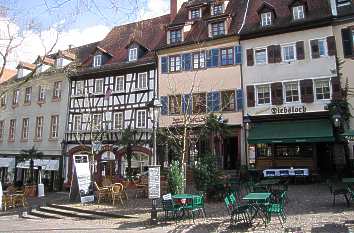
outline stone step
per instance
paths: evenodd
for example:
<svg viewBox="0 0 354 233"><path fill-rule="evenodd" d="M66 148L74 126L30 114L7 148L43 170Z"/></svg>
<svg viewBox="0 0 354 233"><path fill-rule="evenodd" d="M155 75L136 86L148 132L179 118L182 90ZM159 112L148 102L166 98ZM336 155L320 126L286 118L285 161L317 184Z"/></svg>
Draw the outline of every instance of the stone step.
<svg viewBox="0 0 354 233"><path fill-rule="evenodd" d="M48 207L51 207L56 209L69 211L79 213L85 214L89 214L95 216L105 217L114 218L127 218L125 219L133 218L133 217L117 214L111 212L107 212L91 210L74 207L67 206L63 205L53 204L49 204Z"/></svg>
<svg viewBox="0 0 354 233"><path fill-rule="evenodd" d="M38 210L34 209L30 212L28 212L28 214L24 217L26 218L31 217L29 218L39 219L43 218L46 219L62 219L62 216L61 216L54 214L45 212Z"/></svg>
<svg viewBox="0 0 354 233"><path fill-rule="evenodd" d="M93 220L102 218L103 217L97 216L95 216L91 214L83 213L79 213L75 211L69 210L59 209L55 207L51 207L48 206L44 207L39 207L37 210L41 212L52 214L57 216L66 217L76 218L88 220Z"/></svg>

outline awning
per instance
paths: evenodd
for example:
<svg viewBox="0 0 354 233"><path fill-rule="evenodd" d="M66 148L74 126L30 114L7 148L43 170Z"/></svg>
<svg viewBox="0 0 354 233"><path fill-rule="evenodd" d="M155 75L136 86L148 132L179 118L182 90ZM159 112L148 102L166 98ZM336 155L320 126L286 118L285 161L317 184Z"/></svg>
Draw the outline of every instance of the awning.
<svg viewBox="0 0 354 233"><path fill-rule="evenodd" d="M354 141L354 130L350 129L351 130L347 130L342 134L340 135L343 136L346 140L350 141Z"/></svg>
<svg viewBox="0 0 354 233"><path fill-rule="evenodd" d="M287 143L322 142L332 142L335 140L333 136L333 128L331 122L327 119L318 119L314 120L304 120L282 121L255 123L249 131L248 138L248 144L266 144Z"/></svg>
<svg viewBox="0 0 354 233"><path fill-rule="evenodd" d="M43 160L35 159L34 162L34 166L35 170L36 168L37 170L40 165L42 168L42 170L55 171L59 170L59 160ZM17 168L21 168L28 169L30 168L30 162L29 160L27 161L21 162L17 164Z"/></svg>
<svg viewBox="0 0 354 233"><path fill-rule="evenodd" d="M15 166L15 158L0 158L0 167L7 167L14 168Z"/></svg>

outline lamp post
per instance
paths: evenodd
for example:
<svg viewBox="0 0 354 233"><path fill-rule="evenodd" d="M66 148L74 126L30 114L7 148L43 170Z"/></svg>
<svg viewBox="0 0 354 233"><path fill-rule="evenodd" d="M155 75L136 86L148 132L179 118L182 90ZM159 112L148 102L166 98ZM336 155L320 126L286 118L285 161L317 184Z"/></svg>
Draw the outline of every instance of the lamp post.
<svg viewBox="0 0 354 233"><path fill-rule="evenodd" d="M248 136L248 132L250 128L251 120L250 116L248 115L247 114L244 118L243 123L244 121L244 127L245 131L244 129L245 139L245 148L246 162L247 169L249 165L249 160L248 155L249 157L248 144L248 140L247 142Z"/></svg>
<svg viewBox="0 0 354 233"><path fill-rule="evenodd" d="M338 113L334 114L332 117L334 126L336 127L334 128L339 128L341 125L341 118L342 118L340 114Z"/></svg>
<svg viewBox="0 0 354 233"><path fill-rule="evenodd" d="M153 158L151 162L152 167L156 167L157 165L157 134L156 130L158 121L158 117L159 111L162 105L161 104L159 100L155 97L148 103L147 107L149 107L149 111L151 120L153 124ZM152 201L151 216L150 223L153 225L157 224L157 215L156 202L156 198L160 198L158 197L152 197ZM150 186L150 180L152 179L150 172L149 173L149 186ZM159 173L157 178L158 180L159 178ZM160 192L158 189L158 194L160 194ZM150 187L149 188L149 192L150 191ZM159 179L158 182L160 182Z"/></svg>

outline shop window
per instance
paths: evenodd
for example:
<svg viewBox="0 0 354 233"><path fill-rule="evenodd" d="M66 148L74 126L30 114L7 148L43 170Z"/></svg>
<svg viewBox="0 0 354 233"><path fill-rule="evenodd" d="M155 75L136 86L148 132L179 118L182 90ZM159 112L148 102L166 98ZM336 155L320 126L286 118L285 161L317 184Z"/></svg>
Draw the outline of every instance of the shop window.
<svg viewBox="0 0 354 233"><path fill-rule="evenodd" d="M174 96L169 96L169 113L172 115L180 114L181 112L181 95L176 95Z"/></svg>
<svg viewBox="0 0 354 233"><path fill-rule="evenodd" d="M285 101L288 102L295 102L299 101L299 83L297 82L289 82L284 84L285 94Z"/></svg>
<svg viewBox="0 0 354 233"><path fill-rule="evenodd" d="M267 144L257 144L256 147L256 157L271 157L272 155L272 153L271 146Z"/></svg>
<svg viewBox="0 0 354 233"><path fill-rule="evenodd" d="M200 93L196 94L193 94L192 100L193 102L193 113L196 114L202 114L206 112L206 94L204 93Z"/></svg>
<svg viewBox="0 0 354 233"><path fill-rule="evenodd" d="M314 80L315 84L316 99L319 100L323 100L330 99L330 80L328 79L321 79L319 80Z"/></svg>
<svg viewBox="0 0 354 233"><path fill-rule="evenodd" d="M257 96L256 94L257 100L257 105L269 104L270 102L270 85L259 85L261 86L256 86L256 88Z"/></svg>
<svg viewBox="0 0 354 233"><path fill-rule="evenodd" d="M274 156L280 158L284 158L303 157L312 157L313 155L313 148L311 144L278 144L274 145Z"/></svg>

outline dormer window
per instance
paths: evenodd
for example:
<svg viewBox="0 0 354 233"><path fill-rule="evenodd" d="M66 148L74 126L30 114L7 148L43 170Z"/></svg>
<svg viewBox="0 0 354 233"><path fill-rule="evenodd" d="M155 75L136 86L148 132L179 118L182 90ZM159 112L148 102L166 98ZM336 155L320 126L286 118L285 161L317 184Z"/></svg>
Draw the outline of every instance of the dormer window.
<svg viewBox="0 0 354 233"><path fill-rule="evenodd" d="M138 51L137 53L137 48L132 48L130 49L129 50L129 61L136 61L137 59L137 55Z"/></svg>
<svg viewBox="0 0 354 233"><path fill-rule="evenodd" d="M292 8L293 12L293 19L295 20L299 20L304 19L305 16L304 11L304 6L302 5L298 5L300 6L295 6Z"/></svg>
<svg viewBox="0 0 354 233"><path fill-rule="evenodd" d="M222 4L214 4L212 7L212 12L211 10L212 15L219 15L223 13L224 11L224 5Z"/></svg>
<svg viewBox="0 0 354 233"><path fill-rule="evenodd" d="M181 42L182 40L182 33L180 29L178 30L171 30L170 33L170 42L171 44Z"/></svg>
<svg viewBox="0 0 354 233"><path fill-rule="evenodd" d="M98 54L99 55L95 55L93 61L93 67L100 67L102 64L102 55Z"/></svg>
<svg viewBox="0 0 354 233"><path fill-rule="evenodd" d="M56 67L58 68L62 68L63 66L63 64L64 58L60 57L61 58L57 58L55 62Z"/></svg>
<svg viewBox="0 0 354 233"><path fill-rule="evenodd" d="M272 13L270 12L264 12L266 13L262 13L261 16L261 25L262 27L269 26L272 24Z"/></svg>
<svg viewBox="0 0 354 233"><path fill-rule="evenodd" d="M197 9L192 9L190 12L190 19L194 20L192 19L197 19L201 18L200 12L200 8L195 8Z"/></svg>
<svg viewBox="0 0 354 233"><path fill-rule="evenodd" d="M18 68L17 77L18 78L22 78L24 76L24 72L22 68L20 68L19 70Z"/></svg>
<svg viewBox="0 0 354 233"><path fill-rule="evenodd" d="M222 22L218 22L214 23L211 24L211 34L213 37L216 36L224 35L225 33L225 23L223 20Z"/></svg>
<svg viewBox="0 0 354 233"><path fill-rule="evenodd" d="M337 7L339 7L346 6L351 4L351 0L336 0Z"/></svg>

